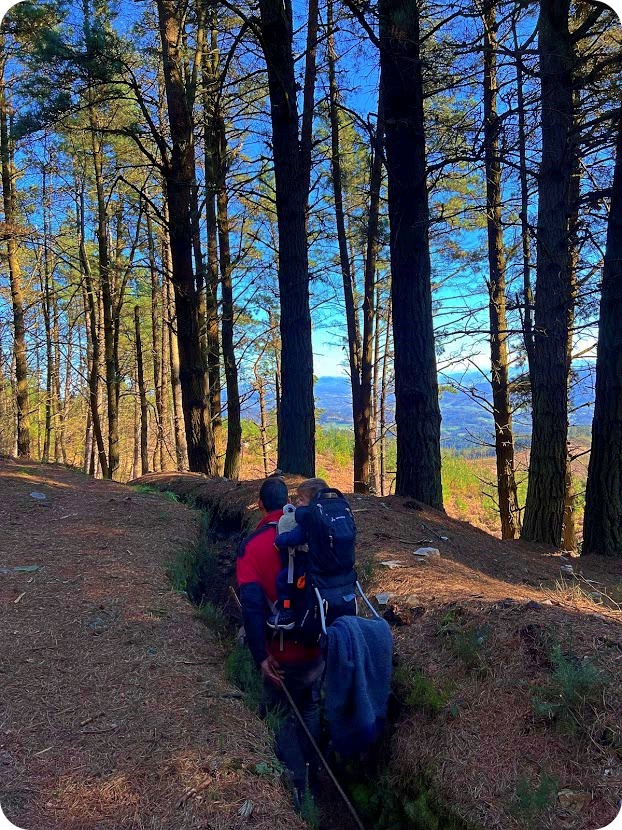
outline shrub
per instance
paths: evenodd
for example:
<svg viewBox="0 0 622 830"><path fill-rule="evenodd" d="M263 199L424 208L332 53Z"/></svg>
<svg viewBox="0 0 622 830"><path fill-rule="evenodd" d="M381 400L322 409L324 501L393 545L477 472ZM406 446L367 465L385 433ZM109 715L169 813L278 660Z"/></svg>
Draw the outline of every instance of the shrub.
<svg viewBox="0 0 622 830"><path fill-rule="evenodd" d="M469 669L485 669L483 650L490 638L491 630L489 624L477 625L468 625L462 618L462 611L459 607L446 612L439 623L439 633L443 638L443 645Z"/></svg>
<svg viewBox="0 0 622 830"><path fill-rule="evenodd" d="M438 714L446 705L449 699L448 689L438 689L433 680L425 674L422 670L403 667L398 667L394 673L394 681L400 700L410 707L415 708L423 708L434 715Z"/></svg>
<svg viewBox="0 0 622 830"><path fill-rule="evenodd" d="M567 722L568 720L575 725L582 720L584 704L596 700L606 681L605 674L586 658L581 659L573 655L564 654L560 645L556 644L551 648L550 657L553 671L549 685L534 688L532 695L532 706L536 714L551 720L560 719Z"/></svg>
<svg viewBox="0 0 622 830"><path fill-rule="evenodd" d="M509 812L528 826L534 825L539 822L539 816L553 806L557 797L558 785L556 780L543 772L540 776L537 785L525 776L521 776L518 780L514 797Z"/></svg>

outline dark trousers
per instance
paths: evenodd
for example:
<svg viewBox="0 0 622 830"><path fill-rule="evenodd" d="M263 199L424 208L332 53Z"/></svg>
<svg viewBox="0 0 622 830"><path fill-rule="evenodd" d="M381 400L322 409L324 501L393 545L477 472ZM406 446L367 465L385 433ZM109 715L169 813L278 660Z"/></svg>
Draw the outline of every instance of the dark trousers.
<svg viewBox="0 0 622 830"><path fill-rule="evenodd" d="M307 770L312 781L317 772L318 756L283 691L267 681L264 687L264 697L265 709L274 717L276 753L280 761L290 772L294 787L300 792L304 791L307 781ZM291 667L283 666L284 682L309 731L317 743L320 736L320 691L323 668L323 660Z"/></svg>

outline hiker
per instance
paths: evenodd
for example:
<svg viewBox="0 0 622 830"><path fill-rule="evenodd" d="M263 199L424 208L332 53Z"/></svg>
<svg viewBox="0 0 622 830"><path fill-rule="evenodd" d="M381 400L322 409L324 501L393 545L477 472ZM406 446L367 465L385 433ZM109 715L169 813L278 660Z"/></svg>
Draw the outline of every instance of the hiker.
<svg viewBox="0 0 622 830"><path fill-rule="evenodd" d="M297 580L304 577L304 572L306 568L305 551L299 549L308 544L308 533L306 527L310 503L319 492L328 488L328 484L321 478L314 478L303 481L297 488L296 510L292 505L286 505L278 524L278 533L275 543L276 547L283 552L287 551L288 563L279 574L277 581L278 598L276 602L276 611L269 616L267 623L269 627L286 631L293 629L295 625L295 614L292 605L293 594ZM298 579L293 579L297 570Z"/></svg>
<svg viewBox="0 0 622 830"><path fill-rule="evenodd" d="M282 688L284 683L301 713L307 727L316 741L320 736L320 686L324 663L319 646L301 644L292 634L285 638L282 634L268 638L266 622L272 606L277 600L277 577L282 569L281 556L275 545L278 522L289 499L287 487L282 478L270 477L261 484L258 502L262 517L256 529L242 543L238 552L237 573L247 644L264 680L264 701L266 710L277 712L276 745L277 755L292 776L295 804L301 805L310 774L312 781L317 769L317 757L304 731L291 709Z"/></svg>
<svg viewBox="0 0 622 830"><path fill-rule="evenodd" d="M294 631L303 642L318 642L327 625L342 615L355 615L357 583L355 563L356 528L350 504L338 489L328 487L324 479L314 478L304 481L298 488L298 505L293 514L286 512L291 506L286 507L278 525L279 532L275 544L281 551L284 567L277 579L278 598L274 613L268 618L268 625L277 631Z"/></svg>

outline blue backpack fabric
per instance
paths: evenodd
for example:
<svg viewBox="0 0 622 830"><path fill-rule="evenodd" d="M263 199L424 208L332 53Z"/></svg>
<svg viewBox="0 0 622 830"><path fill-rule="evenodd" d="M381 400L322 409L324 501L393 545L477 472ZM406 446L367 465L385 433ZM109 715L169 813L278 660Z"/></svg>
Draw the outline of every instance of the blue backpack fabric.
<svg viewBox="0 0 622 830"><path fill-rule="evenodd" d="M326 488L317 493L308 506L297 508L295 517L307 540L308 552L296 555L295 570L295 583L298 587L293 598L293 606L296 617L296 625L292 635L304 642L317 644L322 632L319 605L316 588L325 604L325 621L327 626L343 615L356 615L356 580L355 561L356 527L349 503L338 489Z"/></svg>
<svg viewBox="0 0 622 830"><path fill-rule="evenodd" d="M306 508L297 508L296 519L306 532L308 548L307 562L308 570L318 588L329 588L342 583L354 574L355 559L356 527L354 519L349 503L339 490L332 488L326 488L319 491Z"/></svg>

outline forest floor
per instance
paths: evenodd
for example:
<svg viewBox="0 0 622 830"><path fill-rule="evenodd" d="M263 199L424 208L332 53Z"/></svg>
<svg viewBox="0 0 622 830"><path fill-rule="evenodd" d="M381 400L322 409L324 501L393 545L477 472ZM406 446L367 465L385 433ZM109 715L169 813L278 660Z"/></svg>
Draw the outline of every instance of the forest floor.
<svg viewBox="0 0 622 830"><path fill-rule="evenodd" d="M290 796L264 762L272 755L269 734L261 721L250 713L224 675L225 645L198 620L185 597L172 591L166 570L169 563L197 540L199 514L159 495L140 494L121 484L97 481L62 467L0 460L0 807L16 826L30 830L195 830L235 830L248 826L270 830L304 826L290 807ZM254 805L250 821L237 813L248 798Z"/></svg>
<svg viewBox="0 0 622 830"><path fill-rule="evenodd" d="M420 823L381 824L377 827L456 827L437 822L438 814L426 819L421 800L421 784L424 780L428 799L463 822L457 826L504 830L512 828L552 828L564 830L596 830L609 824L617 814L622 793L622 563L593 557L563 559L559 550L517 541L505 542L474 526L401 497L350 497L359 532L357 547L359 569L371 596L381 595L394 630L398 663L394 685L402 706L391 736L386 781ZM231 528L237 515L240 526L253 526L259 481L228 482L189 474L156 473L140 478L142 484L175 492L188 502L210 510L213 520ZM428 559L413 555L423 545L438 548L440 556ZM572 564L575 576L563 576L559 566ZM297 479L287 479L292 491Z"/></svg>
<svg viewBox="0 0 622 830"><path fill-rule="evenodd" d="M92 479L61 467L0 460L0 683L0 805L17 827L80 830L226 830L304 827L290 809L288 793L268 762L273 754L268 731L223 676L228 644L200 622L187 599L171 590L166 567L197 540L200 513L159 495ZM622 563L589 558L570 560L578 577L560 576L561 552L546 547L499 540L487 532L401 497L350 497L359 530L358 561L371 597L380 595L394 628L397 658L394 687L401 706L393 727L382 785L398 797L411 820L369 827L554 828L564 830L595 830L612 822L622 795ZM235 532L255 522L258 481L233 482L190 474L155 473L142 478L139 483L176 493L195 507L207 507L234 556ZM441 555L427 560L413 555L417 547L436 546ZM237 815L247 798L255 805L250 820ZM453 826L436 819L448 811L462 822ZM14 570L22 566L39 566L37 571Z"/></svg>

